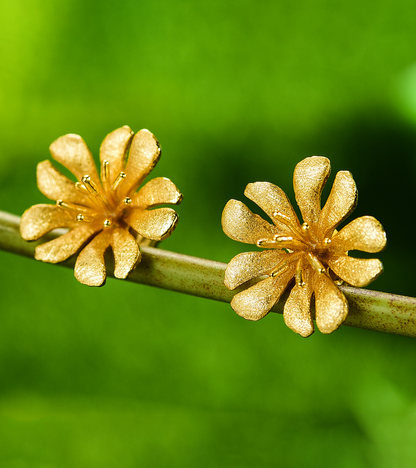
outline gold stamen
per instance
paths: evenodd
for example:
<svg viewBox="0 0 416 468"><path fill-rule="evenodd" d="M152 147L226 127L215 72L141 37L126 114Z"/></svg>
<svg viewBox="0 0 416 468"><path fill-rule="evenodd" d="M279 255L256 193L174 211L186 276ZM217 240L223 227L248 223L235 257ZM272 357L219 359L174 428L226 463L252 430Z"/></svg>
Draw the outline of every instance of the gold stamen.
<svg viewBox="0 0 416 468"><path fill-rule="evenodd" d="M294 238L292 237L283 236L279 236L275 235L273 240L277 243L289 242L293 242L294 240Z"/></svg>
<svg viewBox="0 0 416 468"><path fill-rule="evenodd" d="M278 244L280 248L290 247L293 248L297 248L295 247L302 248L309 247L307 243L301 239L288 236L280 236L276 235L273 240Z"/></svg>
<svg viewBox="0 0 416 468"><path fill-rule="evenodd" d="M111 189L110 178L109 180L110 174L110 164L108 160L104 160L102 161L101 170L101 178L104 190L105 195L110 205L111 204L115 204L114 198L113 198Z"/></svg>
<svg viewBox="0 0 416 468"><path fill-rule="evenodd" d="M123 209L127 206L131 205L132 201L132 199L128 197L126 197L121 201L117 207L116 211L119 211Z"/></svg>
<svg viewBox="0 0 416 468"><path fill-rule="evenodd" d="M289 217L282 213L276 210L276 211L273 212L273 217L277 218L283 222L284 224L288 223L291 224L291 221Z"/></svg>
<svg viewBox="0 0 416 468"><path fill-rule="evenodd" d="M108 228L111 227L112 223L112 221L108 219L107 219L105 220L104 220L103 224L104 228Z"/></svg>
<svg viewBox="0 0 416 468"><path fill-rule="evenodd" d="M268 245L272 243L273 243L273 241L268 239L259 239L257 242L257 246L260 247L266 247L266 245Z"/></svg>
<svg viewBox="0 0 416 468"><path fill-rule="evenodd" d="M285 262L283 262L277 266L271 273L270 275L271 277L275 277L283 273L288 270L289 266L289 263Z"/></svg>
<svg viewBox="0 0 416 468"><path fill-rule="evenodd" d="M125 180L126 176L126 173L122 172L120 172L120 173L115 180L111 188L112 191L115 192L117 191L121 183Z"/></svg>
<svg viewBox="0 0 416 468"><path fill-rule="evenodd" d="M275 238L271 239L267 239L263 238L264 239L259 239L256 244L257 244L258 247L265 248L282 248L282 246L280 245L276 245L278 244Z"/></svg>
<svg viewBox="0 0 416 468"><path fill-rule="evenodd" d="M105 198L104 198L95 184L88 175L84 175L81 179L89 195L91 196L100 203L102 207L107 208L109 208L108 204Z"/></svg>
<svg viewBox="0 0 416 468"><path fill-rule="evenodd" d="M108 160L104 160L102 161L101 170L101 178L103 183L107 182L108 181L109 171L109 162Z"/></svg>
<svg viewBox="0 0 416 468"><path fill-rule="evenodd" d="M91 179L89 175L85 175L81 179L84 185L84 186L91 195L98 196L99 193L97 188L94 183Z"/></svg>
<svg viewBox="0 0 416 468"><path fill-rule="evenodd" d="M301 234L301 232L298 227L294 224L293 223L289 217L282 213L277 210L273 212L273 217L274 217L279 221L285 225L294 233Z"/></svg>
<svg viewBox="0 0 416 468"><path fill-rule="evenodd" d="M80 182L76 182L75 184L75 188L77 189L85 195L89 196L89 193L85 186Z"/></svg>
<svg viewBox="0 0 416 468"><path fill-rule="evenodd" d="M94 218L90 216L84 216L86 215L79 213L76 218L78 222L88 222L86 223L92 222Z"/></svg>
<svg viewBox="0 0 416 468"><path fill-rule="evenodd" d="M325 238L324 241L324 243L328 245L332 242L330 238Z"/></svg>
<svg viewBox="0 0 416 468"><path fill-rule="evenodd" d="M308 252L307 257L307 258L314 270L318 272L320 274L324 274L326 271L324 267L317 257L311 252Z"/></svg>
<svg viewBox="0 0 416 468"><path fill-rule="evenodd" d="M280 236L276 235L271 239L259 239L257 242L257 246L263 248L268 248L287 249L289 246L289 253L293 253L293 249L299 248L304 249L306 245L308 247L310 246L300 239L288 236Z"/></svg>
<svg viewBox="0 0 416 468"><path fill-rule="evenodd" d="M304 223L303 223L301 227L302 227L302 230L306 232L307 231L311 228L310 227L306 222Z"/></svg>
<svg viewBox="0 0 416 468"><path fill-rule="evenodd" d="M80 211L86 213L93 211L91 208L76 204L70 202L66 202L62 200L57 200L56 202L57 206L61 207L70 211Z"/></svg>
<svg viewBox="0 0 416 468"><path fill-rule="evenodd" d="M299 287L303 287L305 284L303 281L303 276L302 263L303 258L301 257L300 257L297 264L296 275L295 274L296 283Z"/></svg>

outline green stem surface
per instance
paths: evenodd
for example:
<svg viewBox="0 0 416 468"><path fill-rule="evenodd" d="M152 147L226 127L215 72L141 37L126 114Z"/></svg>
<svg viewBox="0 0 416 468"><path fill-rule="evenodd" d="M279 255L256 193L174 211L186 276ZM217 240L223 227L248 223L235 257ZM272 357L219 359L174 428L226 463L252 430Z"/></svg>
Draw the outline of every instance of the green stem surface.
<svg viewBox="0 0 416 468"><path fill-rule="evenodd" d="M139 265L130 275L127 280L193 295L225 302L230 302L233 296L244 288L239 288L230 292L223 283L226 264L149 247L141 247L142 253L142 259ZM343 325L412 337L416 337L416 298L402 296L344 286L340 286L349 303L349 313ZM46 236L40 241L28 243L21 238L19 230L20 218L14 215L0 211L0 249L33 258L36 246L59 235L55 232ZM287 292L271 311L282 313L284 304L287 298ZM75 256L59 265L74 268ZM113 276L113 265L109 261L108 270L108 275ZM245 284L245 289L254 283Z"/></svg>

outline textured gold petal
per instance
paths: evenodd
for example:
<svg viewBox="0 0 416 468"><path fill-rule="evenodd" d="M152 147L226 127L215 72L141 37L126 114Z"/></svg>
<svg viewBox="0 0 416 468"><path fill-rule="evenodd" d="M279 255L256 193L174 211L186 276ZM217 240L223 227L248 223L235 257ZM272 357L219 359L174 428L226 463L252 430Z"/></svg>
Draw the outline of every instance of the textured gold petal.
<svg viewBox="0 0 416 468"><path fill-rule="evenodd" d="M54 200L63 200L65 201L83 205L87 204L87 199L80 191L75 188L75 183L66 177L52 165L50 161L46 160L38 164L37 169L37 182L39 190L48 198Z"/></svg>
<svg viewBox="0 0 416 468"><path fill-rule="evenodd" d="M83 139L79 135L69 134L59 138L50 145L50 150L53 157L56 160L71 171L80 181L84 175L89 175L97 187L101 185L94 161L91 153Z"/></svg>
<svg viewBox="0 0 416 468"><path fill-rule="evenodd" d="M314 156L305 159L298 163L294 171L294 177L293 181L296 200L302 214L303 221L309 224L313 230L315 225L318 221L319 215L321 211L321 203L320 201L323 188L330 174L330 161L324 157Z"/></svg>
<svg viewBox="0 0 416 468"><path fill-rule="evenodd" d="M21 219L20 228L21 235L24 240L31 241L38 239L42 236L54 229L65 227L72 227L78 225L74 215L72 215L67 211L55 205L40 204L33 206L24 212Z"/></svg>
<svg viewBox="0 0 416 468"><path fill-rule="evenodd" d="M148 239L159 241L168 237L172 232L176 226L178 219L177 213L172 208L162 208L148 211L148 210L135 209L133 208L126 215L125 220L130 226L142 236Z"/></svg>
<svg viewBox="0 0 416 468"><path fill-rule="evenodd" d="M279 229L279 233L288 234L293 232L288 226L288 225L281 222L274 214L277 211L287 217L294 226L300 229L300 225L296 214L284 191L275 185L267 182L258 182L248 184L243 194L256 203L273 221Z"/></svg>
<svg viewBox="0 0 416 468"><path fill-rule="evenodd" d="M103 231L96 236L92 240L79 254L75 263L74 274L77 280L83 284L90 286L100 286L105 282L106 276L106 270L104 258L104 255L110 244L112 236L112 229L108 229Z"/></svg>
<svg viewBox="0 0 416 468"><path fill-rule="evenodd" d="M106 136L101 145L100 150L100 159L101 163L106 160L109 164L109 174L108 178L111 185L119 174L124 170L128 149L132 140L134 133L128 126L124 126L115 130Z"/></svg>
<svg viewBox="0 0 416 468"><path fill-rule="evenodd" d="M230 303L236 313L246 319L255 321L264 317L276 303L280 298L287 286L294 273L294 268L293 266L277 277L270 277L243 291L235 295Z"/></svg>
<svg viewBox="0 0 416 468"><path fill-rule="evenodd" d="M65 234L51 241L36 247L35 252L35 259L45 261L43 262L57 263L65 260L78 251L85 243L92 236L98 231L102 229L102 225L90 223L88 224L85 223Z"/></svg>
<svg viewBox="0 0 416 468"><path fill-rule="evenodd" d="M225 273L224 285L231 290L252 279L260 276L270 274L284 257L289 255L282 250L271 249L258 252L245 252L238 255L231 260L227 266Z"/></svg>
<svg viewBox="0 0 416 468"><path fill-rule="evenodd" d="M317 230L320 237L331 237L334 229L355 209L357 202L357 189L351 173L347 171L339 171L336 175L334 183L327 201L320 214Z"/></svg>
<svg viewBox="0 0 416 468"><path fill-rule="evenodd" d="M125 170L126 177L120 188L121 197L125 197L135 191L145 178L151 171L157 163L160 157L161 153L160 145L155 137L150 131L144 129L137 132L133 138L128 159Z"/></svg>
<svg viewBox="0 0 416 468"><path fill-rule="evenodd" d="M182 200L182 195L179 191L174 183L170 179L163 177L158 177L147 182L132 198L132 206L137 206L143 209L145 209L162 204L179 204Z"/></svg>
<svg viewBox="0 0 416 468"><path fill-rule="evenodd" d="M311 276L309 269L304 272L304 285L300 286L296 284L291 291L288 299L285 304L283 314L286 325L295 332L304 337L310 336L314 331L314 326L311 311L311 298L313 291L312 282L309 277Z"/></svg>
<svg viewBox="0 0 416 468"><path fill-rule="evenodd" d="M380 275L383 271L383 267L381 261L377 259L362 259L346 256L341 256L335 257L329 259L328 263L331 269L343 280L352 286L361 287L366 286Z"/></svg>
<svg viewBox="0 0 416 468"><path fill-rule="evenodd" d="M121 228L118 228L113 230L111 242L115 260L114 276L117 278L125 279L128 275L135 267L140 260L141 255L140 252L139 247L133 236L126 230Z"/></svg>
<svg viewBox="0 0 416 468"><path fill-rule="evenodd" d="M358 250L371 253L379 252L385 248L387 241L386 234L380 222L373 217L369 216L363 216L352 221L333 236L330 249L333 253L338 251L344 253L351 250Z"/></svg>
<svg viewBox="0 0 416 468"><path fill-rule="evenodd" d="M239 201L232 199L227 202L222 214L222 226L226 235L232 239L241 242L252 244L256 244L259 239L272 239L277 232L276 228L258 215L251 212L245 204Z"/></svg>
<svg viewBox="0 0 416 468"><path fill-rule="evenodd" d="M316 309L316 323L320 331L327 334L331 333L337 329L343 322L347 316L348 312L348 304L344 295L326 274L315 273L314 278L315 307Z"/></svg>

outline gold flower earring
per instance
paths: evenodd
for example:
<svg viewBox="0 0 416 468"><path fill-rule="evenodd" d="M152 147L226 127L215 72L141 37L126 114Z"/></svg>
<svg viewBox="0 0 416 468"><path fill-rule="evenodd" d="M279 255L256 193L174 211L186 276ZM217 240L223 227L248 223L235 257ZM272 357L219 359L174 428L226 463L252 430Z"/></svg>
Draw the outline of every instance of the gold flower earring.
<svg viewBox="0 0 416 468"><path fill-rule="evenodd" d="M56 205L40 204L27 209L21 219L21 234L24 240L35 241L52 230L59 228L70 228L68 232L57 238L36 247L35 258L46 262L57 263L65 260L82 249L76 261L74 272L76 277L81 283L91 286L101 286L106 280L106 269L104 259L105 252L111 245L115 261L114 276L125 279L140 261L141 257L139 245L151 245L168 237L177 225L178 214L171 208L149 209L161 204L179 204L183 198L175 185L167 178L159 177L149 181L137 192L138 188L157 163L161 154L159 143L151 132L142 129L135 135L127 125L110 133L104 140L100 148L101 180L98 174L92 155L81 136L70 134L60 137L50 147L52 157L72 172L79 181L74 182L63 175L47 160L40 163L37 168L38 189L47 197L56 201Z"/></svg>
<svg viewBox="0 0 416 468"><path fill-rule="evenodd" d="M359 287L366 286L382 272L383 268L379 259L362 259L348 256L348 250L358 250L371 253L380 252L386 246L386 235L380 223L370 215L355 219L338 232L336 228L355 208L357 201L357 190L351 173L347 171L338 172L328 199L322 210L320 203L321 194L330 172L330 163L327 158L314 156L303 160L296 167L294 173L294 192L304 223L300 223L286 195L279 187L267 182L248 183L244 194L261 208L273 220L271 224L252 212L240 201L230 200L225 206L222 217L223 230L229 238L242 242L256 245L265 250L239 254L230 261L225 272L225 285L232 290L250 280L260 277L259 282L234 296L231 305L238 315L250 320L259 320L269 312L294 278L295 282L284 306L284 320L288 327L305 337L313 333L314 327L311 306L312 294L315 298L316 324L322 333L331 333L341 325L348 313L348 304L345 297L336 284L342 280L350 285Z"/></svg>

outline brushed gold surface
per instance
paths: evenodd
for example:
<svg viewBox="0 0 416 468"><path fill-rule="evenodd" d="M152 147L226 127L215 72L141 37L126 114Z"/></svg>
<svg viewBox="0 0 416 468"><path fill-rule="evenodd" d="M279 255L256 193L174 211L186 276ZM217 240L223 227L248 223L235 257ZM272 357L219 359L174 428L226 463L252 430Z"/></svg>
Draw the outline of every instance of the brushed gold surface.
<svg viewBox="0 0 416 468"><path fill-rule="evenodd" d="M140 261L141 253L138 245L135 239L127 230L121 228L117 228L113 230L111 242L115 260L114 277L124 280Z"/></svg>
<svg viewBox="0 0 416 468"><path fill-rule="evenodd" d="M228 289L232 290L252 279L264 275L270 275L277 265L288 255L284 251L273 249L257 252L246 252L239 254L230 261L227 267L225 275L224 283Z"/></svg>
<svg viewBox="0 0 416 468"><path fill-rule="evenodd" d="M182 200L182 195L179 191L174 183L170 179L163 177L158 177L147 182L132 198L132 205L144 209L150 208L162 204L179 204Z"/></svg>
<svg viewBox="0 0 416 468"><path fill-rule="evenodd" d="M178 217L177 213L172 208L162 208L151 210L144 210L137 208L131 208L126 215L126 222L136 230L139 234L145 238L157 241L161 241L170 235L177 223Z"/></svg>
<svg viewBox="0 0 416 468"><path fill-rule="evenodd" d="M324 157L313 156L305 159L298 163L294 171L293 183L296 200L301 212L304 221L313 227L318 221L321 209L321 196L322 192L330 173L330 160Z"/></svg>
<svg viewBox="0 0 416 468"><path fill-rule="evenodd" d="M146 129L142 129L137 133L133 137L127 162L125 169L126 176L126 180L121 190L122 192L122 197L128 196L129 193L135 192L144 179L156 165L161 155L161 149L158 141L152 133Z"/></svg>
<svg viewBox="0 0 416 468"><path fill-rule="evenodd" d="M75 276L83 285L98 286L104 284L106 277L104 258L105 251L111 247L115 258L114 276L125 279L141 259L140 250L135 235L144 244L165 239L171 234L178 220L178 216L172 208L147 209L163 204L180 204L183 195L169 179L161 177L149 182L136 194L136 190L160 158L160 146L151 132L142 129L135 136L127 125L108 134L100 147L101 181L94 163L92 155L81 136L71 134L60 137L50 147L52 156L74 174L78 181L73 182L55 169L49 161L43 161L38 166L37 175L38 187L45 196L57 201L56 205L36 205L28 209L22 217L20 231L23 239L32 241L57 228L69 228L68 232L58 238L36 247L35 258L50 263L63 262L82 248L75 265Z"/></svg>
<svg viewBox="0 0 416 468"><path fill-rule="evenodd" d="M227 236L240 242L256 244L259 239L268 238L272 238L277 232L276 228L262 218L258 215L251 212L249 208L241 202L233 199L228 201L222 215L222 227Z"/></svg>
<svg viewBox="0 0 416 468"><path fill-rule="evenodd" d="M385 248L387 241L386 234L380 222L373 217L369 216L363 216L352 221L332 237L331 250L335 251L340 250L344 252L352 250L357 250L372 253L379 252Z"/></svg>
<svg viewBox="0 0 416 468"><path fill-rule="evenodd" d="M27 209L22 216L21 227L21 234L24 239L29 241L36 240L42 236L55 229L65 227L75 227L77 223L76 217L68 211L56 205L39 204Z"/></svg>
<svg viewBox="0 0 416 468"><path fill-rule="evenodd" d="M108 161L109 165L109 171L108 180L110 185L112 185L117 176L122 172L125 166L128 152L134 133L129 126L124 126L117 129L110 133L103 141L100 148L100 162ZM104 181L103 173L100 178Z"/></svg>
<svg viewBox="0 0 416 468"><path fill-rule="evenodd" d="M284 306L283 312L284 320L287 326L304 337L310 336L314 331L314 326L311 311L311 300L313 292L311 277L311 272L308 268L303 274L302 278L303 282L301 287L298 283L294 285Z"/></svg>
<svg viewBox="0 0 416 468"><path fill-rule="evenodd" d="M249 320L257 320L265 316L274 306L293 278L295 282L284 308L285 323L294 331L305 337L313 333L312 298L315 297L316 323L321 332L330 333L336 330L346 318L348 313L348 304L343 294L333 281L339 278L353 286L366 286L382 272L382 263L376 259L358 259L348 256L348 250L362 250L368 252L378 252L386 246L386 235L380 223L370 216L361 217L350 223L338 232L334 229L353 211L357 202L357 190L351 174L347 171L338 172L325 206L321 211L321 194L330 172L330 163L327 158L314 156L297 163L294 173L294 192L304 220L302 226L285 194L279 187L267 182L249 183L244 193L266 212L273 224L252 213L242 202L231 200L225 206L222 217L223 230L231 238L238 241L253 244L268 250L239 254L231 260L226 270L224 283L229 289L233 289L257 277L260 282L235 295L230 305L238 314Z"/></svg>
<svg viewBox="0 0 416 468"><path fill-rule="evenodd" d="M77 258L74 269L75 278L80 282L89 286L99 286L103 285L106 279L106 270L104 258L105 252L110 245L113 230L108 229L102 231L91 240L80 253Z"/></svg>
<svg viewBox="0 0 416 468"><path fill-rule="evenodd" d="M249 183L244 192L245 196L256 203L270 218L279 229L279 234L281 235L286 234L291 235L292 231L287 222L288 221L299 229L301 228L296 214L284 191L275 185L268 182L258 182L254 183Z"/></svg>
<svg viewBox="0 0 416 468"><path fill-rule="evenodd" d="M91 179L96 185L100 185L100 181L92 155L84 140L78 135L72 134L68 134L59 138L50 145L50 151L53 158L64 166L74 174L79 181L84 175L89 175Z"/></svg>
<svg viewBox="0 0 416 468"><path fill-rule="evenodd" d="M75 187L74 183L55 168L49 160L46 160L38 164L37 169L37 181L39 190L48 198L52 200L64 199L65 201L83 205L87 204L87 197Z"/></svg>
<svg viewBox="0 0 416 468"><path fill-rule="evenodd" d="M366 286L379 276L383 271L383 267L381 261L377 259L364 259L347 256L341 256L337 257L333 257L329 258L328 263L333 272L347 283L356 287L362 287Z"/></svg>
<svg viewBox="0 0 416 468"><path fill-rule="evenodd" d="M294 273L295 269L294 265L290 265L290 268L285 271L279 276L271 276L249 288L235 295L231 301L231 305L235 312L246 319L256 321L267 315L272 307L280 298L287 286Z"/></svg>
<svg viewBox="0 0 416 468"><path fill-rule="evenodd" d="M348 312L348 304L346 298L340 290L334 283L330 277L324 274L318 276L314 273L313 286L315 297L316 321L317 326L322 333L331 333L338 328L343 323L347 316Z"/></svg>
<svg viewBox="0 0 416 468"><path fill-rule="evenodd" d="M346 171L339 171L336 175L331 191L320 215L317 228L319 237L331 237L334 229L345 219L349 216L356 207L358 195L355 183L350 172Z"/></svg>

